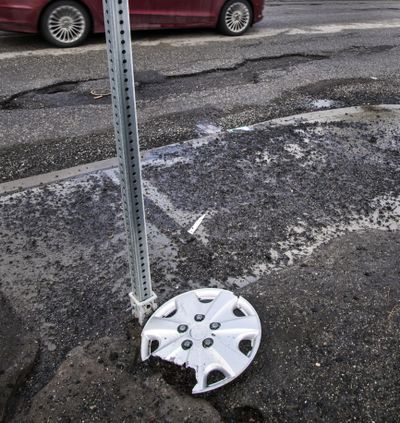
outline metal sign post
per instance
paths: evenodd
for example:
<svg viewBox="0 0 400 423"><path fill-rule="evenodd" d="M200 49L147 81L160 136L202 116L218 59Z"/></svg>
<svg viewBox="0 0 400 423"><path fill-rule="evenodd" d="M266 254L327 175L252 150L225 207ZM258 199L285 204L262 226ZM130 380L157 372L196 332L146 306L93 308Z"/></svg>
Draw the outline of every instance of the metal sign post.
<svg viewBox="0 0 400 423"><path fill-rule="evenodd" d="M242 373L250 365L256 354L261 340L261 323L255 310L246 300L226 290L206 288L187 292L169 300L156 311L147 322L142 332L141 354L143 361L152 355L177 364L193 368L196 373L197 383L192 393L202 393L224 386ZM156 295L152 292L142 189L135 97L128 0L103 0L105 26L110 76L112 102L118 159L119 159L122 200L128 239L128 255L132 288L129 294L134 314L142 325L146 314L152 312L156 307ZM219 372L217 382L211 376L214 371Z"/></svg>
<svg viewBox="0 0 400 423"><path fill-rule="evenodd" d="M148 251L142 188L139 141L138 136L135 93L130 21L128 0L103 0L104 19L113 111L116 142L119 165L122 196L122 201L128 240L128 257L132 290L129 294L134 314L142 325L146 314L151 313L156 307L156 296L152 290Z"/></svg>

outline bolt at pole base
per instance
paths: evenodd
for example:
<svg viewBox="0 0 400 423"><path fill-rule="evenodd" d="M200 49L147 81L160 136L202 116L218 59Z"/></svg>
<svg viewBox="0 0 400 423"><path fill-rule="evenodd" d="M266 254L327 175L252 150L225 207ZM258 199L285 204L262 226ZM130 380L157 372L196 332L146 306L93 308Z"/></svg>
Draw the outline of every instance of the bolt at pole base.
<svg viewBox="0 0 400 423"><path fill-rule="evenodd" d="M138 301L132 292L130 291L129 296L132 308L132 312L134 316L138 319L140 325L143 325L146 315L150 314L157 309L157 305L156 301L158 297L154 294L149 298L143 301Z"/></svg>

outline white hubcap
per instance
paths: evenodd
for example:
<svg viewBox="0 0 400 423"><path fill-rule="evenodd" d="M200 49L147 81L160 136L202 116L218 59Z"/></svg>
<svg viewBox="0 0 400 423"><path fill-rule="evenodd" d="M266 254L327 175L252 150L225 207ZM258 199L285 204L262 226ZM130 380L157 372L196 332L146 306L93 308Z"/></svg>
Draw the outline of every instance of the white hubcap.
<svg viewBox="0 0 400 423"><path fill-rule="evenodd" d="M194 369L196 373L197 383L193 389L193 393L202 393L218 388L228 383L238 376L248 367L255 356L259 346L261 337L261 325L257 313L248 301L226 290L206 288L184 293L170 300L157 309L148 321L142 332L141 356L144 361L152 355L182 366L184 365ZM152 344L156 340L157 347L152 353ZM218 373L218 381L214 380L216 372Z"/></svg>

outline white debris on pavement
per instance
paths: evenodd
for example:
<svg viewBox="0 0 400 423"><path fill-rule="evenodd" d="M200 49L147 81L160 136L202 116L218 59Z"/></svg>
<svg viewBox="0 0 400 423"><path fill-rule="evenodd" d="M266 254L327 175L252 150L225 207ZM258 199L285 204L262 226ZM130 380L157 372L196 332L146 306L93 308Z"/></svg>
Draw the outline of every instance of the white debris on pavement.
<svg viewBox="0 0 400 423"><path fill-rule="evenodd" d="M196 221L188 231L189 234L193 235L197 230L203 221L207 214L207 212L206 212L196 220Z"/></svg>

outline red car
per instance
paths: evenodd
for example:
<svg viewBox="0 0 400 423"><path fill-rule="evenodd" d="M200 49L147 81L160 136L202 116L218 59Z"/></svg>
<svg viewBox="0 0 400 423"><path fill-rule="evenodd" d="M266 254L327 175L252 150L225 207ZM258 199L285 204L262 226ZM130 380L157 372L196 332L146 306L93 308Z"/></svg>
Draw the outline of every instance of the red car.
<svg viewBox="0 0 400 423"><path fill-rule="evenodd" d="M34 33L40 32L50 43L60 47L72 47L81 44L90 33L99 33L104 32L102 4L102 0L0 0L0 30ZM254 23L262 19L264 0L130 0L130 9L132 29L188 28L205 27L218 27L223 33L234 36L243 34Z"/></svg>

